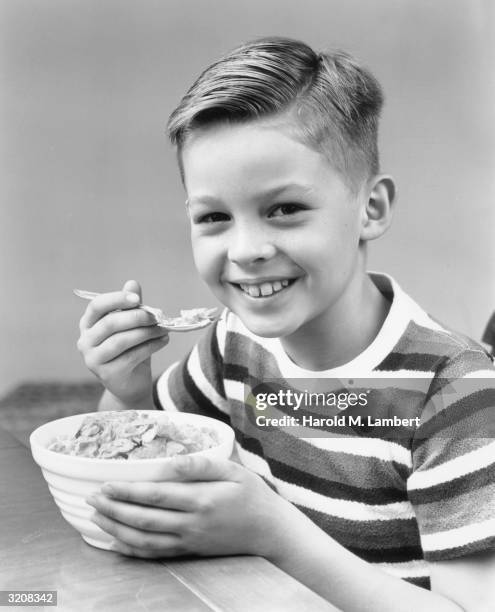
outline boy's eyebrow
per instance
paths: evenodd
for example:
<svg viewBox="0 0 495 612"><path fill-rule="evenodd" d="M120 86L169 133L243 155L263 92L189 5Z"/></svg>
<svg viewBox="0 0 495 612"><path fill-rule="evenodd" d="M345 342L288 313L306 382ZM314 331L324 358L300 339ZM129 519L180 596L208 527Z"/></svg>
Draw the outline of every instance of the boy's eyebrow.
<svg viewBox="0 0 495 612"><path fill-rule="evenodd" d="M262 200L275 197L291 189L298 190L303 193L306 194L313 192L314 190L313 186L308 184L291 182L289 183L274 187L258 193L252 198L256 200ZM221 199L206 194L188 198L189 205L197 204L218 205L223 203Z"/></svg>

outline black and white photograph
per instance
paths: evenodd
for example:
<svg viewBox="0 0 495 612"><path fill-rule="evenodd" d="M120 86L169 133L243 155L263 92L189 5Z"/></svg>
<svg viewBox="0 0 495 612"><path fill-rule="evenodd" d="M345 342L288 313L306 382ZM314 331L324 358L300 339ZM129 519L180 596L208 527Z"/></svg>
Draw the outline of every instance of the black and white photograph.
<svg viewBox="0 0 495 612"><path fill-rule="evenodd" d="M3 298L0 302L0 607L75 612L302 612L489 612L495 610L495 9L492 0L188 0L0 0L0 266Z"/></svg>

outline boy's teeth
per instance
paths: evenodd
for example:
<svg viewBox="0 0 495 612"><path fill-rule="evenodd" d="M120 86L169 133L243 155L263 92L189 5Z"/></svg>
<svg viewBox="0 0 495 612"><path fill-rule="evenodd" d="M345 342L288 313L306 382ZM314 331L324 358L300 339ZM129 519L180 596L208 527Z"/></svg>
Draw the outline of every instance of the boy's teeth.
<svg viewBox="0 0 495 612"><path fill-rule="evenodd" d="M263 283L260 287L260 290L262 295L265 296L271 295L274 291L274 289L270 283L266 282L267 283Z"/></svg>
<svg viewBox="0 0 495 612"><path fill-rule="evenodd" d="M289 280L281 280L283 281L265 282L258 285L253 285L241 284L240 286L243 291L248 294L252 297L264 297L269 296L275 293L280 291L289 285Z"/></svg>

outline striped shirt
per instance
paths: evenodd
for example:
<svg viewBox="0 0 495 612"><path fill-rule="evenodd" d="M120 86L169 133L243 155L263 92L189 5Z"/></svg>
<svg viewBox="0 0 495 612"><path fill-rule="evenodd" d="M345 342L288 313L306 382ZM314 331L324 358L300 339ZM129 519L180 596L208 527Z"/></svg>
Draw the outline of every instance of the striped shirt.
<svg viewBox="0 0 495 612"><path fill-rule="evenodd" d="M286 354L279 339L254 336L231 311L225 310L217 323L210 327L188 356L161 375L156 384L155 397L159 408L201 413L229 422L235 430L238 455L244 465L263 477L277 492L295 505L324 531L356 555L391 574L426 588L430 587L429 562L448 559L495 547L495 370L491 356L477 343L445 328L425 313L389 276L372 273L371 278L391 304L387 318L373 343L352 361L332 370L313 372L297 366ZM302 389L301 380L334 390L364 391L367 405L349 405L343 411L333 406L305 403L299 409L279 403L263 411L253 402L260 390ZM297 415L298 426L259 426L258 415L282 418ZM374 421L394 417L401 418L399 426L376 426L368 423L368 416ZM353 426L334 424L329 417L354 416ZM301 424L304 417L317 425Z"/></svg>

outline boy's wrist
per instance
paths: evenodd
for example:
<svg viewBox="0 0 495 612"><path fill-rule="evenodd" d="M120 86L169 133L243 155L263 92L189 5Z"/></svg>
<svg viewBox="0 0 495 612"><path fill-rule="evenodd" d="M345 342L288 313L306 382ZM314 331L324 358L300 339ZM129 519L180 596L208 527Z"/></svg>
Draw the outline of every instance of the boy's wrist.
<svg viewBox="0 0 495 612"><path fill-rule="evenodd" d="M98 411L106 411L110 410L114 411L131 410L153 410L157 407L155 407L151 391L145 397L126 400L121 399L110 391L107 388L99 402Z"/></svg>
<svg viewBox="0 0 495 612"><path fill-rule="evenodd" d="M269 530L270 537L266 539L266 531L264 539L264 549L260 554L277 567L283 568L291 565L291 560L301 541L301 537L304 541L307 536L307 517L291 503L283 498L279 497L280 504L277 512L274 512L274 519L273 524Z"/></svg>

